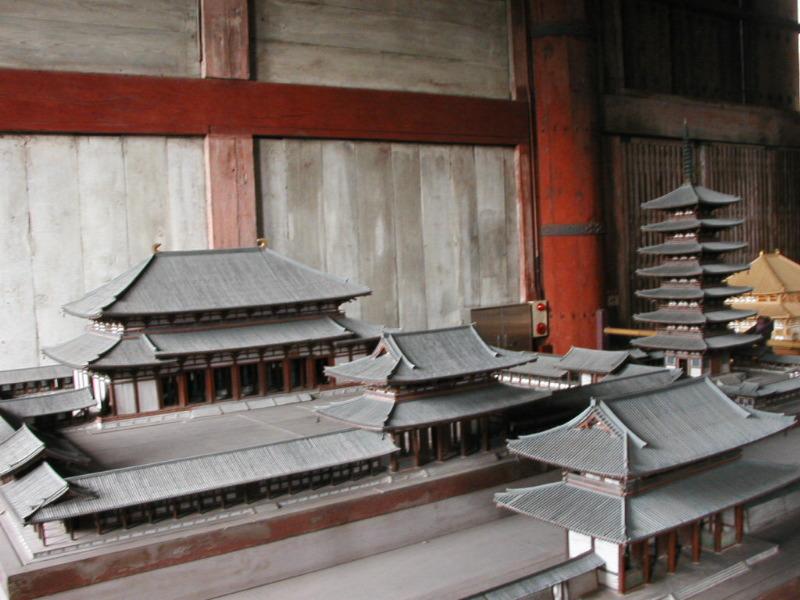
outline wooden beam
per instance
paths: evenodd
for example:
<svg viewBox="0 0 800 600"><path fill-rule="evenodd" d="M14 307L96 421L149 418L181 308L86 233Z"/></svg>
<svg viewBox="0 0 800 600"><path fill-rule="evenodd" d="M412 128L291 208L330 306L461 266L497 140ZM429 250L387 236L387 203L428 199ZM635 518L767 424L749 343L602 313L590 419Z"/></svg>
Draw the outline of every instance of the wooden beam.
<svg viewBox="0 0 800 600"><path fill-rule="evenodd" d="M528 102L416 93L215 79L196 79L0 69L0 132L111 134L204 135L210 133L234 133L262 136L362 140L390 140L429 143L452 143L514 145L528 141Z"/></svg>
<svg viewBox="0 0 800 600"><path fill-rule="evenodd" d="M248 79L250 75L249 58L249 24L247 0L201 0L200 6L202 23L201 30L201 46L202 50L201 73L204 78Z"/></svg>
<svg viewBox="0 0 800 600"><path fill-rule="evenodd" d="M687 120L692 138L696 140L754 144L773 146L800 146L800 113L764 107L706 102L668 95L626 93L617 95L604 95L603 100L604 119L602 128L605 133L613 134L651 136L679 139L683 136L683 121Z"/></svg>
<svg viewBox="0 0 800 600"><path fill-rule="evenodd" d="M248 135L231 135L209 134L205 139L206 185L209 246L213 248L226 248L254 246L256 242L256 197L253 150L253 138Z"/></svg>
<svg viewBox="0 0 800 600"><path fill-rule="evenodd" d="M695 521L692 525L692 563L698 563L700 560L702 550L701 545L701 521Z"/></svg>
<svg viewBox="0 0 800 600"><path fill-rule="evenodd" d="M538 268L539 245L534 180L535 165L532 149L535 145L535 135L529 120L527 140L515 147L514 163L517 185L518 233L520 244L519 260L520 276L519 300L523 302L541 298L541 283ZM512 85L511 90L512 99L525 102L530 105L532 95L531 88L531 61L529 24L527 10L527 0L510 0L508 5L509 54L511 62Z"/></svg>

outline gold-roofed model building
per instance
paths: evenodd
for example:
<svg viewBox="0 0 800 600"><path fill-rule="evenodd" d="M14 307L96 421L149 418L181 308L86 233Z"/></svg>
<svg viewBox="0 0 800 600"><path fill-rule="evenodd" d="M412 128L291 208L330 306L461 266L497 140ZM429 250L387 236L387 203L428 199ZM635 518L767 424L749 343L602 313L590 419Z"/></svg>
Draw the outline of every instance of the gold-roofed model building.
<svg viewBox="0 0 800 600"><path fill-rule="evenodd" d="M736 309L757 311L757 315L736 323L737 331L744 331L754 326L758 317L769 317L774 325L771 337L776 340L800 340L800 264L783 255L777 249L773 252L760 252L758 257L751 263L749 269L735 274L727 279L728 284L734 286L744 286L752 288L751 292L732 299L731 306Z"/></svg>

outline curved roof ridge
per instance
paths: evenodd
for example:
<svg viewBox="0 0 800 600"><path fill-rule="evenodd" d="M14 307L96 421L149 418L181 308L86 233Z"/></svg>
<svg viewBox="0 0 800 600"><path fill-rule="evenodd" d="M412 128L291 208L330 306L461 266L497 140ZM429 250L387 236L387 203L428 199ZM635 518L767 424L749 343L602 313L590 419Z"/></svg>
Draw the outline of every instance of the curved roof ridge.
<svg viewBox="0 0 800 600"><path fill-rule="evenodd" d="M605 401L601 400L597 402L597 407L602 413L614 426L618 428L625 441L625 447L627 451L627 440L629 439L639 448L643 448L647 446L647 442L640 437L625 423L617 416L609 405Z"/></svg>
<svg viewBox="0 0 800 600"><path fill-rule="evenodd" d="M473 323L467 326L472 335L478 340L479 344L483 347L492 355L496 357L500 356L500 352L495 348L489 345L483 340L474 327L475 323Z"/></svg>
<svg viewBox="0 0 800 600"><path fill-rule="evenodd" d="M298 261L286 255L277 252L265 246L263 247L232 249L230 250L254 250L260 252L266 263L265 255L268 253L294 265L303 270L317 274L322 274L327 278L332 279L344 284L353 285L363 288L364 292L356 295L372 295L372 290L364 285L351 281L350 279L341 277L331 273L325 272Z"/></svg>
<svg viewBox="0 0 800 600"><path fill-rule="evenodd" d="M396 360L395 366L391 370L390 374L394 373L401 362L403 362L412 370L418 368L404 353L400 344L396 341L395 337L397 334L388 332L384 334L384 339L391 352Z"/></svg>
<svg viewBox="0 0 800 600"><path fill-rule="evenodd" d="M65 312L74 316L89 318L99 317L104 310L119 300L153 263L155 257L160 253L153 253L142 261L131 267L119 275L75 301L66 304L61 307ZM100 300L95 304L91 304L81 312L79 307L86 301L98 296L102 298L102 292L109 291L109 296ZM122 286L117 289L115 285L121 282Z"/></svg>

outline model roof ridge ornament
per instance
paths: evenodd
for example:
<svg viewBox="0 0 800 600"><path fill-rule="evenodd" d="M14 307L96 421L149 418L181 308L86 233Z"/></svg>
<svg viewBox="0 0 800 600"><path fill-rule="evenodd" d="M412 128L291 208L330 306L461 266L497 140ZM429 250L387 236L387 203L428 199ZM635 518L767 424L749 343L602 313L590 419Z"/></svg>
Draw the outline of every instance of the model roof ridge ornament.
<svg viewBox="0 0 800 600"><path fill-rule="evenodd" d="M291 304L330 301L344 301L371 294L370 289L336 276L317 270L267 248L245 248L159 252L79 299L64 306L65 313L87 318L185 313L253 308Z"/></svg>

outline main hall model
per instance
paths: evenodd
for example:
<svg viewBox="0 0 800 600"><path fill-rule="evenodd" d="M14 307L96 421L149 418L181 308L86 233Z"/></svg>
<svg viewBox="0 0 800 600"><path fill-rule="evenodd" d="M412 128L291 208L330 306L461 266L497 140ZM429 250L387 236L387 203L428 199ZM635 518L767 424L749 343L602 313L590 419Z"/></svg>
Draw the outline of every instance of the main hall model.
<svg viewBox="0 0 800 600"><path fill-rule="evenodd" d="M343 303L371 293L368 288L310 268L263 247L226 250L159 252L102 286L64 307L65 312L91 320L86 332L74 340L44 349L46 355L77 370L85 383L88 374L98 400L107 405L107 415L126 416L177 410L204 404L310 388L325 383L324 367L334 363L337 356L349 358L371 351L381 329L345 316L339 308Z"/></svg>

